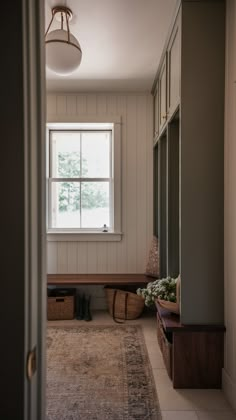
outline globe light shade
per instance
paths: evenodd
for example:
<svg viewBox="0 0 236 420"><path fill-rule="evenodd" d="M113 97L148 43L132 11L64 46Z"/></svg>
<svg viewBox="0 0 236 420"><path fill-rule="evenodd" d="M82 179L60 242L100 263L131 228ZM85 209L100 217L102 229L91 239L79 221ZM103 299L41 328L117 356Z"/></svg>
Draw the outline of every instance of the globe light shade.
<svg viewBox="0 0 236 420"><path fill-rule="evenodd" d="M82 53L80 45L77 39L70 33L68 38L68 32L62 29L58 29L47 33L45 40L46 46L46 63L47 67L56 73L64 76L68 75L72 73L79 67L82 57Z"/></svg>

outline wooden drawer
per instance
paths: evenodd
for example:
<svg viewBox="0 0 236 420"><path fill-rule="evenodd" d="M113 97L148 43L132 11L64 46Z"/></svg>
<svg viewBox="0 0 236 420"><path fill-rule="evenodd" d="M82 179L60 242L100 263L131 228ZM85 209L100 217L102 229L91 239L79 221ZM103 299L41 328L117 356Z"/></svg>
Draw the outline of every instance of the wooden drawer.
<svg viewBox="0 0 236 420"><path fill-rule="evenodd" d="M172 378L172 344L168 341L164 331L162 323L159 317L157 315L157 337L161 352L162 352L164 363L166 367L169 377Z"/></svg>

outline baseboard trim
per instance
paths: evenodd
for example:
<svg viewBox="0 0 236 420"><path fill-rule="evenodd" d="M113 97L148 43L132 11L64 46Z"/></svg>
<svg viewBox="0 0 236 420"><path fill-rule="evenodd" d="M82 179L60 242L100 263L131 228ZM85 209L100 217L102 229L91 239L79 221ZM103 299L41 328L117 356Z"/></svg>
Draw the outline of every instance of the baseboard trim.
<svg viewBox="0 0 236 420"><path fill-rule="evenodd" d="M225 395L227 399L231 405L234 411L236 411L236 402L235 398L236 392L236 385L232 380L232 379L226 371L225 369L222 369L222 387Z"/></svg>

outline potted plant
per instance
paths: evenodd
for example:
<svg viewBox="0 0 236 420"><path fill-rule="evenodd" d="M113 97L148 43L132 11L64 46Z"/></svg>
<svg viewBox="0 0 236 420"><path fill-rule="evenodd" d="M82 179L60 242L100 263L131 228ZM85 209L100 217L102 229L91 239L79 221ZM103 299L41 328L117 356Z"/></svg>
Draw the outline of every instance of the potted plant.
<svg viewBox="0 0 236 420"><path fill-rule="evenodd" d="M165 308L175 313L179 314L179 290L180 276L177 278L173 278L169 277L156 280L152 282L148 283L146 288L141 288L137 289L137 294L143 297L145 301L145 305L149 307L154 305L156 300L157 300L160 305Z"/></svg>

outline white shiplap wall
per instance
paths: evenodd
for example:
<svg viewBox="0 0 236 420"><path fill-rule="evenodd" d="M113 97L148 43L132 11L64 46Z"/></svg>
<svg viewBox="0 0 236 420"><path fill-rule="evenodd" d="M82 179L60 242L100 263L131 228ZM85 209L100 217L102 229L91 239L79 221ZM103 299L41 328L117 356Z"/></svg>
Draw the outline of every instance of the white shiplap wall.
<svg viewBox="0 0 236 420"><path fill-rule="evenodd" d="M235 188L236 168L236 122L235 118L236 112L236 15L236 4L235 0L227 0L226 39L226 80L225 111L225 294L225 323L226 327L225 342L225 363L223 371L223 388L225 393L235 410L236 410L236 259L235 255L236 243L236 192Z"/></svg>
<svg viewBox="0 0 236 420"><path fill-rule="evenodd" d="M83 115L120 115L122 119L122 225L123 239L119 242L48 242L48 273L144 273L153 230L152 224L153 216L153 210L152 141L153 113L152 98L150 94L112 94L114 93L104 94L49 94L47 98L47 114L51 122L54 118L62 122L66 116L74 116Z"/></svg>

